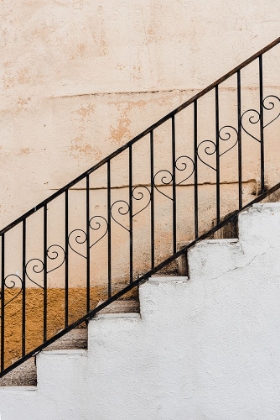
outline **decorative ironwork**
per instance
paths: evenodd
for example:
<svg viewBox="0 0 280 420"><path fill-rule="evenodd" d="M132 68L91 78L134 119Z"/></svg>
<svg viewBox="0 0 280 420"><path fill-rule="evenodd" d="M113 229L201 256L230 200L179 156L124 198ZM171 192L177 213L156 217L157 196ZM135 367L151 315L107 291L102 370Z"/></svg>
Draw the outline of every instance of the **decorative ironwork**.
<svg viewBox="0 0 280 420"><path fill-rule="evenodd" d="M37 258L33 258L28 261L25 266L25 273L28 279L34 284L39 287L43 289L44 286L37 281L33 278L32 273L36 275L43 273L45 270L45 263L41 259ZM52 261L55 261L61 257L62 261L57 260L59 264L47 270L47 274L48 274L60 268L64 264L65 260L65 251L63 247L57 244L53 244L47 249L46 254L47 258Z"/></svg>
<svg viewBox="0 0 280 420"><path fill-rule="evenodd" d="M242 192L242 160L244 133L259 143L259 175L262 193L264 198L266 169L265 164L264 129L278 119L280 114L280 98L273 94L263 97L263 55L280 43L280 37L271 44L242 64L168 114L109 156L94 166L2 230L0 234L0 377L7 373L52 342L91 317L117 298L122 296L176 259L180 255L184 254L189 245L177 252L177 239L179 206L178 191L185 192L180 186L192 185L193 197L191 220L194 232L192 246L198 240L205 238L207 234L201 234L200 220L198 175L201 164L215 172L215 212L216 226L207 233L211 234L223 225L221 210L222 193L220 176L225 154L229 157L232 150L236 150L235 157L238 191L237 213L245 208ZM25 344L26 332L25 292L29 282L41 289L43 297L42 310L43 317L42 340L38 347L27 354ZM84 316L69 326L69 280L72 254L72 251L86 260L86 298ZM48 325L51 315L48 311L48 276L62 267L65 267L59 272L63 277L65 286L64 329L48 340ZM23 356L16 362L8 365L5 360L6 337L4 329L7 322L4 309L22 294L22 339L18 351ZM91 264L90 253L101 241L106 249L107 279L106 287L108 300L91 311ZM120 239L117 225L122 228L129 248L127 264L129 273L128 277L129 285L113 296L114 261L112 245L114 232L118 231L116 242ZM169 223L173 254L161 261L156 254L156 234L158 193L172 202L167 205L170 217ZM259 96L257 109L251 108L242 112L241 94L242 86L242 69L254 61L258 61ZM219 85L236 75L237 108L232 120L237 121L237 128L230 124L220 127L220 119L222 103L219 99ZM22 231L19 243L22 248L22 274L6 274L7 249L5 243L6 233L18 226L22 226ZM35 257L27 260L26 256L30 254L27 239L27 219L40 210L43 210L43 258ZM104 214L90 215L90 175L103 167L106 178L106 201ZM215 138L199 139L200 108L198 104L200 98L214 92L215 106ZM49 229L48 220L50 216L48 205L58 197L64 198L64 238L47 247ZM141 215L149 219L145 227L148 232L146 251L150 256L150 268L141 276L137 271L135 261L136 257L135 232L142 236L141 228L137 230L136 216ZM77 227L73 229L70 222L71 203L69 199L70 190L81 181L85 181L84 228ZM117 200L112 200L112 181L116 173L115 159L122 154L128 163L128 195L124 200L121 194ZM177 114L187 107L193 108L193 137L180 151L177 139ZM167 122L171 125L170 146L171 156L168 156L171 168L154 170L159 167L158 155L166 161L163 151L158 152L163 142L156 143L155 130ZM142 138L147 152L147 182L136 186L135 155L139 149L133 148ZM183 216L188 217L188 210L184 207ZM6 289L15 293L5 295ZM138 162L143 156L138 154ZM166 247L170 251L170 243Z"/></svg>
<svg viewBox="0 0 280 420"><path fill-rule="evenodd" d="M132 188L131 199L137 202L141 202L144 200L143 204L138 210L134 212L131 216L133 218L145 210L149 206L151 199L151 193L148 187L141 185ZM130 214L131 210L130 205L127 201L123 200L116 200L111 206L111 216L114 221L120 226L127 231L130 232L131 228L125 226L119 219L118 221L118 216L126 216Z"/></svg>
<svg viewBox="0 0 280 420"><path fill-rule="evenodd" d="M108 222L105 217L97 215L92 217L89 221L89 226L92 231L97 232L98 236L89 247L90 249L103 239L106 235L108 231ZM88 257L81 252L77 250L73 243L80 245L86 244L87 240L87 234L84 230L79 228L80 229L75 229L69 233L68 240L69 247L77 254L86 259ZM74 236L74 243L72 239ZM104 232L101 232L103 228Z"/></svg>
<svg viewBox="0 0 280 420"><path fill-rule="evenodd" d="M184 177L180 182L176 182L176 185L184 185L184 181L185 182L192 177L191 176L194 174L195 168L195 164L193 159L188 156L184 155L178 157L175 162L175 168L180 172L186 172L184 171L188 170L188 163L190 163L190 165L189 174L187 171L187 176L183 175Z"/></svg>
<svg viewBox="0 0 280 420"><path fill-rule="evenodd" d="M194 173L195 169L195 165L194 160L190 157L186 155L183 155L178 157L175 161L174 165L174 169L179 172L184 173L182 181L176 181L176 186L185 185L184 182L191 178ZM165 186L171 186L174 182L174 175L168 170L164 169L157 171L153 178L153 184L157 191L164 196L172 201L174 200L174 197L170 196L158 187Z"/></svg>
<svg viewBox="0 0 280 420"><path fill-rule="evenodd" d="M261 113L257 110L252 108L247 110L242 114L241 119L241 124L242 128L250 137L259 142L261 142L261 139L252 134L246 126L246 124L256 125L260 124L261 120ZM265 124L263 124L263 129L267 127L279 118L280 114L280 98L275 95L269 95L264 98L262 102L262 106L265 111L273 111L278 103L279 109L277 114L273 117ZM259 132L260 130L262 128L259 128Z"/></svg>
<svg viewBox="0 0 280 420"><path fill-rule="evenodd" d="M8 305L13 301L21 294L23 286L23 282L21 277L19 275L15 274L10 274L6 276L4 280L4 287L10 290L17 289L19 289L15 296L11 297L11 298L4 302L4 307ZM1 290L0 291L0 303L3 297ZM1 315L0 313L0 317L1 319Z"/></svg>
<svg viewBox="0 0 280 420"><path fill-rule="evenodd" d="M218 139L224 142L228 142L232 141L233 143L227 148L219 153L220 157L224 155L234 148L238 141L238 132L236 128L230 125L226 125L219 130L219 134ZM201 157L200 150L202 145L204 145L203 151L205 155L210 156L215 155L217 150L216 143L212 140L204 140L197 146L197 153L198 159L204 164L215 171L218 169L208 163Z"/></svg>

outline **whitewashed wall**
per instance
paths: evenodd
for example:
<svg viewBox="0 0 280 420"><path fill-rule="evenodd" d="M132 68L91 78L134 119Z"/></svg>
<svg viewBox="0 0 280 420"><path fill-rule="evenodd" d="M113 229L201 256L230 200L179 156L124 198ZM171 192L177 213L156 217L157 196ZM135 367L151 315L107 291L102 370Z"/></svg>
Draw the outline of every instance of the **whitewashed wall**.
<svg viewBox="0 0 280 420"><path fill-rule="evenodd" d="M112 314L99 315L89 323L89 335L88 350L64 350L44 352L37 357L38 388L0 388L0 410L3 420L13 420L19 418L23 420L90 420L141 420L145 419L162 420L264 420L274 420L280 417L279 393L280 389L280 333L279 329L280 271L279 255L280 237L280 204L258 205L239 216L240 240L203 241L189 252L190 279L171 277L164 278L155 277L140 287L140 304L141 314Z"/></svg>

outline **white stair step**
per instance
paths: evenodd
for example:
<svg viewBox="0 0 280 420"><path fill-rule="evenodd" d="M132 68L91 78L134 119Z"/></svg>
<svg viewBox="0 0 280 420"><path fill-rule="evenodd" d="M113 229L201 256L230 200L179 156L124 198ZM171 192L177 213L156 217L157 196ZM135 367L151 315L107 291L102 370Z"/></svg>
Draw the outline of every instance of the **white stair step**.
<svg viewBox="0 0 280 420"><path fill-rule="evenodd" d="M240 243L237 239L215 239L211 240L207 240L197 243L193 248L189 249L187 254L188 262L188 267L190 280L194 280L196 279L201 280L204 278L213 278L222 274L223 273L235 268L240 261L240 259L244 257Z"/></svg>

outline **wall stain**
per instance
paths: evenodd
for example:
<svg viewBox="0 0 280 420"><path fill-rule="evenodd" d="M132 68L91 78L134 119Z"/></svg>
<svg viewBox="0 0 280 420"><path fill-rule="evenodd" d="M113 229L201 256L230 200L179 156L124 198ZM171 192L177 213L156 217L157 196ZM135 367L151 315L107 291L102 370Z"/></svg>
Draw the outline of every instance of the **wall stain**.
<svg viewBox="0 0 280 420"><path fill-rule="evenodd" d="M31 100L31 97L25 98L27 99L19 97L17 102L18 106L17 108L18 112L23 111L21 110L26 110Z"/></svg>
<svg viewBox="0 0 280 420"><path fill-rule="evenodd" d="M114 143L119 145L122 144L126 141L128 141L131 136L130 126L131 122L130 117L129 119L128 114L133 108L138 107L143 107L148 102L144 100L138 100L138 101L122 103L116 101L109 103L115 105L120 113L120 117L118 121L116 126L111 125L110 128L111 137L110 140Z"/></svg>
<svg viewBox="0 0 280 420"><path fill-rule="evenodd" d="M138 80L142 79L143 75L142 74L142 69L140 65L133 65L133 71L132 75L133 79Z"/></svg>
<svg viewBox="0 0 280 420"><path fill-rule="evenodd" d="M6 89L13 87L18 84L27 84L31 82L32 80L32 74L31 76L30 71L31 70L26 67L19 69L16 74L17 75L12 75L11 70L4 74L3 79L4 85Z"/></svg>
<svg viewBox="0 0 280 420"><path fill-rule="evenodd" d="M111 138L113 142L119 144L123 142L123 139L131 136L131 133L129 129L130 123L130 119L126 117L123 117L119 119L117 127L115 128L111 126L110 125Z"/></svg>
<svg viewBox="0 0 280 420"><path fill-rule="evenodd" d="M18 154L19 155L26 155L30 154L31 150L30 152L30 148L26 147L27 148L21 148Z"/></svg>
<svg viewBox="0 0 280 420"><path fill-rule="evenodd" d="M92 104L90 104L86 106L82 106L76 111L75 112L80 115L81 115L82 119L86 119L85 118L90 116L95 110L95 106Z"/></svg>
<svg viewBox="0 0 280 420"><path fill-rule="evenodd" d="M71 142L71 146L67 147L71 155L76 158L80 159L82 157L88 156L90 155L96 159L97 161L101 159L102 155L100 149L85 142L84 135L80 135L73 140Z"/></svg>

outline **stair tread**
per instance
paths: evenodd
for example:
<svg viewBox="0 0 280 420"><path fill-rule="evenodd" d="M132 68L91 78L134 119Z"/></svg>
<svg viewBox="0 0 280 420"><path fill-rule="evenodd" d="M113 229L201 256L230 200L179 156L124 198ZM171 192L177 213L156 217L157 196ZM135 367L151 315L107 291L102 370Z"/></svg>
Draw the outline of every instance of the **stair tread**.
<svg viewBox="0 0 280 420"><path fill-rule="evenodd" d="M0 387L9 386L37 386L37 370L35 364L35 358L33 357L22 364L7 374L2 378L0 378Z"/></svg>
<svg viewBox="0 0 280 420"><path fill-rule="evenodd" d="M44 351L61 350L61 349L65 350L74 349L86 349L87 347L87 338L88 340L87 332L87 328L78 328L80 329L75 329L67 333L62 337L57 340L44 349Z"/></svg>
<svg viewBox="0 0 280 420"><path fill-rule="evenodd" d="M118 313L139 313L140 311L140 306L138 301L134 300L117 300L106 307L99 312L98 311L98 315ZM100 301L98 305L99 305L105 301Z"/></svg>

